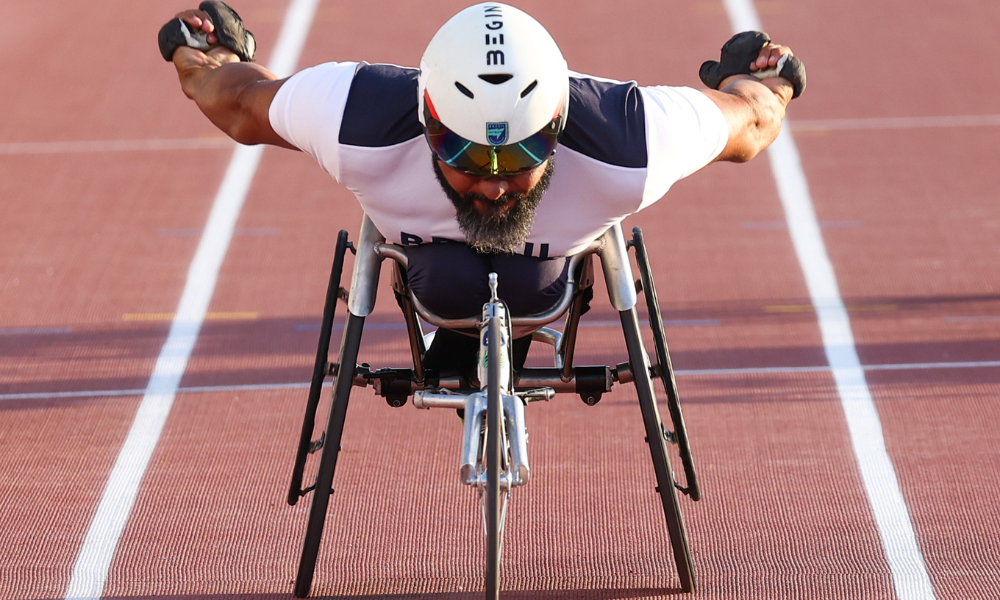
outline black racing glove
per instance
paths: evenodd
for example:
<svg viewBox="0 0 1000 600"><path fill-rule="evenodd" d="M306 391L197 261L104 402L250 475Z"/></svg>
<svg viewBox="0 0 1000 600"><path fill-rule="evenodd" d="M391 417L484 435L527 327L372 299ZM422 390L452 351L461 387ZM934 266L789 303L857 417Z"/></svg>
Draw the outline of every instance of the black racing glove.
<svg viewBox="0 0 1000 600"><path fill-rule="evenodd" d="M762 47L770 41L770 37L764 32L746 31L733 36L722 48L720 61L707 61L700 66L699 77L710 88L717 89L726 78L738 74L752 75L761 79L772 76L779 76L788 80L793 86L793 98L797 98L806 89L806 73L804 65L797 57L787 55L783 57L776 68L753 72L748 68L757 58Z"/></svg>
<svg viewBox="0 0 1000 600"><path fill-rule="evenodd" d="M245 29L241 18L231 7L219 0L206 0L199 5L199 9L207 13L215 28L214 32L218 38L218 44L232 51L244 62L252 62L256 48L255 38L251 32ZM161 28L157 37L160 51L165 60L170 61L176 49L180 46L187 46L205 51L211 47L207 42L207 33L201 30L193 31L181 19L173 19Z"/></svg>

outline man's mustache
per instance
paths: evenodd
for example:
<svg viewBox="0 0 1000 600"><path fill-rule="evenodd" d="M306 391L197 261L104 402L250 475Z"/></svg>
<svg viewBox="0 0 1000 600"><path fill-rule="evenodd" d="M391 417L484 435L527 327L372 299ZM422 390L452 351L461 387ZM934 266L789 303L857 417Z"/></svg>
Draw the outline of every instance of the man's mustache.
<svg viewBox="0 0 1000 600"><path fill-rule="evenodd" d="M525 201L528 195L524 193L514 192L508 192L495 199L491 199L480 193L476 192L468 192L462 196L466 204L471 206L477 201L489 208L486 214L490 217L502 219L518 204ZM513 201L513 204L507 209L507 205Z"/></svg>

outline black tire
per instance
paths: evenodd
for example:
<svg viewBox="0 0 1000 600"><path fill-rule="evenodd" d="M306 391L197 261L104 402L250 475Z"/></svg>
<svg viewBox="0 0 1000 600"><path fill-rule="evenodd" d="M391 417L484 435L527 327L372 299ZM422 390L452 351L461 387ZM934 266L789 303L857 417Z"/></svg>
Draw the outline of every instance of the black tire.
<svg viewBox="0 0 1000 600"><path fill-rule="evenodd" d="M310 592L330 495L332 491L332 484L341 442L345 417L353 382L365 317L349 314L346 324L338 357L339 371L335 377L332 394L332 404L326 434L326 438L320 460L316 482L309 514L306 534L295 584L295 597L306 598Z"/></svg>
<svg viewBox="0 0 1000 600"><path fill-rule="evenodd" d="M697 589L693 564L673 473L654 392L652 379L649 372L649 367L643 347L635 308L627 311L621 311L620 316L629 357L630 365L643 418L647 442L649 446L659 493L667 525L675 562L683 591L692 592Z"/></svg>
<svg viewBox="0 0 1000 600"><path fill-rule="evenodd" d="M328 285L313 372L304 420L287 500L288 504L295 505L304 493L302 487L305 465L313 444L312 438L315 422L315 417L327 371L330 343L344 261L349 244L347 231L343 230L339 233L334 260Z"/></svg>
<svg viewBox="0 0 1000 600"><path fill-rule="evenodd" d="M636 258L641 277L643 294L646 300L650 328L652 332L656 359L659 366L659 375L666 397L668 410L672 424L678 451L685 473L686 492L692 500L698 501L702 496L696 473L679 398L677 387L667 344L661 312L641 229L636 226L633 230L633 244L636 251Z"/></svg>
<svg viewBox="0 0 1000 600"><path fill-rule="evenodd" d="M487 374L488 372L487 403L486 468L487 478L485 505L486 509L486 553L485 598L489 600L498 600L500 585L500 567L502 536L502 513L500 493L500 478L502 470L501 457L502 448L501 435L502 427L501 418L502 414L499 383L500 379L500 320L495 315L488 323Z"/></svg>

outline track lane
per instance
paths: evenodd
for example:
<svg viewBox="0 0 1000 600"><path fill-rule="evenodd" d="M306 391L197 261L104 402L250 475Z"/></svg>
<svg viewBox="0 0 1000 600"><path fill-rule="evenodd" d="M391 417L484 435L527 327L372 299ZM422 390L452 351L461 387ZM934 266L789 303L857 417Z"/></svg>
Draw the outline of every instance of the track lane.
<svg viewBox="0 0 1000 600"><path fill-rule="evenodd" d="M66 598L99 597L104 593L109 572L122 533L129 519L143 478L173 404L181 380L207 314L222 263L228 250L238 217L263 152L263 148L239 146L234 152L212 206L193 259L188 269L183 291L170 328L125 441L119 452L75 563L66 594ZM313 0L297 0L289 4L279 37L267 66L280 77L292 72L317 6Z"/></svg>
<svg viewBox="0 0 1000 600"><path fill-rule="evenodd" d="M139 307L155 310L177 292L176 265L186 265L194 248L190 244L164 243L156 231L204 216L205 199L180 182L171 168L200 180L215 181L224 157L209 150L186 154L171 153L136 161L101 155L6 155L0 158L0 191L6 208L0 246L2 281L0 328L22 332L0 338L0 387L4 392L134 387L147 376L166 330L122 322L122 315ZM72 562L136 405L136 398L94 399L82 402L49 401L5 403L0 437L3 441L2 494L6 507L0 538L0 598L57 597L64 592ZM142 54L124 53L114 62L119 70L98 68L119 43L92 37L106 24L106 14L81 7L42 11L4 5L1 66L7 83L0 97L0 138L5 143L100 139L110 137L165 137L173 128L189 137L208 130L201 124L186 128L142 75L150 61ZM140 23L146 14L144 6L118 2L105 7L124 21ZM144 106L149 120L135 118L136 106Z"/></svg>
<svg viewBox="0 0 1000 600"><path fill-rule="evenodd" d="M818 132L802 139L806 166L820 219L847 219L863 223L864 227L834 232L827 241L845 296L859 302L887 300L898 308L875 317L854 320L854 330L864 362L944 361L949 360L988 361L1000 357L999 330L991 317L996 314L996 250L999 241L995 216L996 173L982 162L996 151L994 128L944 127L929 129ZM989 598L996 594L1000 564L990 550L996 518L979 510L982 501L996 503L996 490L982 486L994 470L987 464L998 437L983 425L993 419L993 406L983 404L983 397L996 397L998 376L995 369L874 374L870 376L886 439L935 589L939 598ZM853 10L869 10L859 4L843 14L817 6L821 19L800 20L786 15L801 33L827 45L846 26L869 43L868 65L880 76L858 76L851 89L840 86L845 80L822 83L826 115L859 119L878 117L956 117L991 113L995 82L983 77L978 65L990 62L998 51L984 43L1000 21L996 6L964 1L950 5L887 3L878 10L883 17L860 23L846 16ZM947 58L919 40L944 35L955 40L948 53L977 55L977 60L951 66L946 79L925 78L927 72L943 72ZM880 25L888 19L895 23L891 29Z"/></svg>
<svg viewBox="0 0 1000 600"><path fill-rule="evenodd" d="M3 390L99 389L139 386L147 378L167 328L123 321L125 313L172 310L195 244L191 240L160 235L162 231L204 222L210 200L199 190L217 183L227 155L209 150L182 154L171 152L128 157L98 153L3 156L0 167L8 210L3 239L5 329L29 332L3 337ZM163 16L153 7L118 2L101 8L108 12L70 8L9 22L37 42L5 49L3 67L18 85L17 93L3 94L0 103L5 114L18 115L0 125L4 142L77 143L110 138L140 139L207 134L217 139L210 126L177 113L176 83L171 83L169 96L141 75L166 68L156 53L121 53L119 41L91 35L107 26L107 15L155 31ZM5 496L11 501L10 522L5 522L0 597L55 597L64 593L73 559L136 406L135 398L116 398L111 401L9 403L1 437L31 456L12 455L4 468ZM143 119L135 118L135 107L144 107ZM66 34L54 39L49 31ZM112 56L116 68L106 68Z"/></svg>

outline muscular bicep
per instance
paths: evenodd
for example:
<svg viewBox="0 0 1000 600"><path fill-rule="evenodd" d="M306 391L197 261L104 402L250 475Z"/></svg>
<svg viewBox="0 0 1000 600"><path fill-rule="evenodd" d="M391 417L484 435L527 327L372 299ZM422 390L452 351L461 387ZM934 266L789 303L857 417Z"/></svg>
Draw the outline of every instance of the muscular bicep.
<svg viewBox="0 0 1000 600"><path fill-rule="evenodd" d="M289 148L295 148L274 131L269 118L269 107L285 79L276 79L247 77L247 71L253 69L268 72L257 65L249 63L232 63L215 71L221 76L218 84L219 94L213 98L210 94L205 103L199 102L199 106L212 122L239 143L249 145L266 144Z"/></svg>
<svg viewBox="0 0 1000 600"><path fill-rule="evenodd" d="M279 79L267 69L255 63L233 61L236 56L224 49L214 49L205 54L185 46L177 49L173 57L184 93L195 102L206 117L223 132L242 144L269 144L289 148L293 147L275 132L270 123L268 114L270 105L284 81Z"/></svg>

